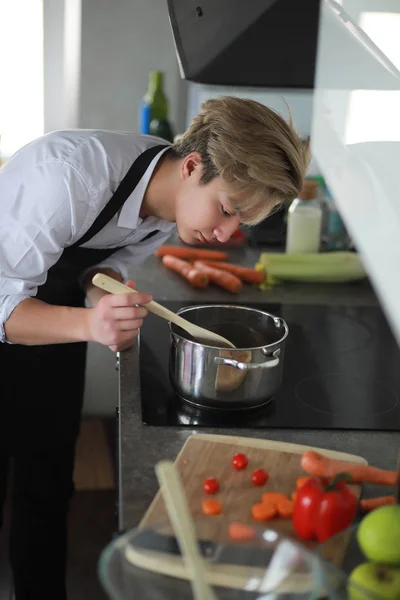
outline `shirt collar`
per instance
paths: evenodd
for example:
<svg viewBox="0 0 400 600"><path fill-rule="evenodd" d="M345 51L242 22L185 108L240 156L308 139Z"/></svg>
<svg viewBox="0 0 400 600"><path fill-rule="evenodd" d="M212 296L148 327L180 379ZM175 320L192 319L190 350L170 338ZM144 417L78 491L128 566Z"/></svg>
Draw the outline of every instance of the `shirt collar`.
<svg viewBox="0 0 400 600"><path fill-rule="evenodd" d="M142 224L143 220L139 215L145 192L150 179L155 168L162 155L171 147L169 145L158 153L151 162L146 171L131 194L125 202L120 212L118 220L118 226L134 230L138 228ZM168 222L162 219L153 218L155 227L154 228L163 231L170 231L175 227L175 223Z"/></svg>

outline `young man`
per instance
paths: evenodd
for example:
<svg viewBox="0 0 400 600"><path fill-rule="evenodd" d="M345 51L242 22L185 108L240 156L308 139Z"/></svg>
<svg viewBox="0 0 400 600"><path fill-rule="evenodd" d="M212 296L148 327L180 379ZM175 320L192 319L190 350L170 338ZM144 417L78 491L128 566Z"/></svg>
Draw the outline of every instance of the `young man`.
<svg viewBox="0 0 400 600"><path fill-rule="evenodd" d="M12 463L12 509L10 555L17 600L65 600L66 526L69 500L73 492L73 465L82 405L86 342L99 342L118 352L131 346L148 311L140 306L151 300L149 293L109 295L91 285L92 276L100 270L121 281L127 279L129 267L143 261L168 239L176 225L180 238L187 243L228 240L240 223L254 224L265 218L277 205L291 201L300 192L307 165L307 151L291 126L271 110L253 101L227 97L207 101L184 135L172 146L157 138L131 133L84 130L53 132L35 140L16 153L0 171L0 363L2 383L2 416L0 426L0 503L4 503L8 470ZM85 307L85 295L91 307Z"/></svg>

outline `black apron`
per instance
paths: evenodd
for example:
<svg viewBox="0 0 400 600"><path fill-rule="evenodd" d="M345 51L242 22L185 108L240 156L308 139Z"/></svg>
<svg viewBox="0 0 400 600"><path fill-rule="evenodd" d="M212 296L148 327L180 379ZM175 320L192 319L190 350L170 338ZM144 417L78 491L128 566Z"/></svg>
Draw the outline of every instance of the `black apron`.
<svg viewBox="0 0 400 600"><path fill-rule="evenodd" d="M46 427L52 422L52 430L56 437L77 436L78 416L82 402L85 367L86 343L70 343L38 346L26 346L15 344L0 344L0 359L1 371L8 374L8 392L6 402L17 407L18 430L24 429L24 421L27 427L23 434L24 439L31 437L32 430L29 421L40 410L42 414L42 422ZM49 304L77 307L84 307L85 293L77 281L84 270L94 266L116 252L120 248L92 249L80 247L105 227L129 197L144 174L152 160L165 146L160 145L148 149L139 156L129 170L113 195L87 232L80 240L65 249L58 262L49 269L46 283L38 289L37 298ZM22 397L14 392L20 389L30 398ZM74 422L73 429L69 428L64 421ZM14 432L13 438L19 437L18 432ZM148 237L157 233L153 231Z"/></svg>
<svg viewBox="0 0 400 600"><path fill-rule="evenodd" d="M69 343L38 346L26 346L15 344L0 344L0 364L3 386L0 428L0 504L5 501L8 465L13 459L13 504L14 514L11 530L10 554L14 575L17 599L34 597L40 590L40 598L48 598L44 591L50 587L53 598L64 599L65 558L65 535L68 501L73 491L72 480L75 444L78 435L83 399L87 343ZM49 269L46 283L38 289L37 298L50 304L74 307L85 307L85 294L78 281L83 271L103 261L120 248L90 249L80 247L102 230L124 204L144 174L153 159L166 145L158 145L143 152L133 164L109 201L85 235L77 242L64 250L58 262ZM55 575L50 582L49 573ZM146 239L158 232L152 232Z"/></svg>

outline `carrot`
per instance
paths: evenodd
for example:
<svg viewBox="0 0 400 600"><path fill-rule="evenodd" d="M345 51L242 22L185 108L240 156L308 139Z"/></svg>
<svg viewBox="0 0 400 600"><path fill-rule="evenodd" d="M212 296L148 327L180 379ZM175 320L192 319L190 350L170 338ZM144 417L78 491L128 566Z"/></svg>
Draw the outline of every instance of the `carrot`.
<svg viewBox="0 0 400 600"><path fill-rule="evenodd" d="M228 255L226 252L202 249L203 248L190 248L172 245L162 245L156 250L155 255L163 258L166 255L174 256L177 258L191 260L201 260L224 261L228 260Z"/></svg>
<svg viewBox="0 0 400 600"><path fill-rule="evenodd" d="M369 512L379 507L394 504L396 503L395 496L384 496L372 498L368 498L360 500L360 508L362 512Z"/></svg>
<svg viewBox="0 0 400 600"><path fill-rule="evenodd" d="M274 506L276 511L278 515L284 518L291 516L293 509L294 502L282 493L276 492L266 492L262 497L262 503L268 506Z"/></svg>
<svg viewBox="0 0 400 600"><path fill-rule="evenodd" d="M223 270L227 271L235 275L240 279L245 282L252 284L260 284L264 281L265 277L265 272L250 268L246 268L238 265L225 262L206 260L201 262L203 262L209 266Z"/></svg>
<svg viewBox="0 0 400 600"><path fill-rule="evenodd" d="M273 504L267 504L263 502L261 503L257 503L252 506L252 514L253 518L259 521L264 521L269 520L275 517L277 513L276 506Z"/></svg>
<svg viewBox="0 0 400 600"><path fill-rule="evenodd" d="M291 495L291 499L294 503L296 500L297 496L297 492L293 492Z"/></svg>
<svg viewBox="0 0 400 600"><path fill-rule="evenodd" d="M298 490L308 481L313 478L309 476L302 476L304 477L299 477L296 481L296 489Z"/></svg>
<svg viewBox="0 0 400 600"><path fill-rule="evenodd" d="M280 501L283 501L288 500L287 496L281 493L277 492L267 492L263 494L262 498L262 502L266 504L273 504L277 505Z"/></svg>
<svg viewBox="0 0 400 600"><path fill-rule="evenodd" d="M237 293L241 291L242 287L242 283L240 279L234 275L225 271L223 271L207 265L201 261L194 261L194 266L200 270L207 274L208 278L214 283L224 288L233 293Z"/></svg>
<svg viewBox="0 0 400 600"><path fill-rule="evenodd" d="M278 501L277 506L277 511L280 517L285 518L292 516L293 512L294 503L291 499L286 498L283 500Z"/></svg>
<svg viewBox="0 0 400 600"><path fill-rule="evenodd" d="M353 483L371 483L383 485L394 486L397 478L397 473L365 465L354 464L341 461L324 456L314 451L306 451L301 458L301 466L307 473L321 477L333 478L337 474L345 472L351 474Z"/></svg>
<svg viewBox="0 0 400 600"><path fill-rule="evenodd" d="M200 288L204 288L208 286L209 280L207 275L203 272L195 268L189 263L176 257L168 255L165 255L162 260L163 264L170 269L180 274L195 287Z"/></svg>
<svg viewBox="0 0 400 600"><path fill-rule="evenodd" d="M250 526L237 522L233 522L229 524L229 534L231 538L236 541L246 541L250 540L254 538L256 534L254 529Z"/></svg>
<svg viewBox="0 0 400 600"><path fill-rule="evenodd" d="M222 504L216 500L211 499L207 499L203 501L202 506L203 513L209 516L214 516L220 514L222 511Z"/></svg>

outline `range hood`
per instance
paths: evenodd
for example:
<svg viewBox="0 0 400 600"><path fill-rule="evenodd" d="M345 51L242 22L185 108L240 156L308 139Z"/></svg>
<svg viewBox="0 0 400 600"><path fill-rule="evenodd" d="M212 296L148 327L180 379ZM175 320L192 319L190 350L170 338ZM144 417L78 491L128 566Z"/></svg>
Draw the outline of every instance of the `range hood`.
<svg viewBox="0 0 400 600"><path fill-rule="evenodd" d="M316 62L319 48L321 0L167 0L170 23L182 78L197 83L249 87L309 89L315 87ZM374 89L378 77L381 88L392 89L391 68L385 56L343 8L339 3L331 2L330 11L324 15L324 28L330 35L329 51L336 53L345 48L351 62L346 67L347 77L351 78L351 86L366 89ZM349 89L348 80L338 71L331 73L330 86L337 89ZM359 70L359 63L365 66ZM341 0L346 5L348 0Z"/></svg>
<svg viewBox="0 0 400 600"><path fill-rule="evenodd" d="M206 84L298 88L313 88L314 81L320 0L168 0L168 10L182 78L192 81Z"/></svg>

